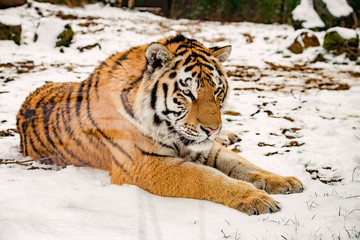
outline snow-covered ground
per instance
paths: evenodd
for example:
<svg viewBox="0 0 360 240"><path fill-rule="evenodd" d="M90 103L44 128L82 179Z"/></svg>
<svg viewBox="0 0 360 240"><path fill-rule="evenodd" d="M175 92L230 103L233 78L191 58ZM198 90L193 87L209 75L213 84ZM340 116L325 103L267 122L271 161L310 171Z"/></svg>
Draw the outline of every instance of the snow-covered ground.
<svg viewBox="0 0 360 240"><path fill-rule="evenodd" d="M94 5L72 9L29 1L32 6L24 6L0 11L0 22L22 24L23 32L22 44L18 46L10 41L0 41L0 132L9 136L0 137L0 159L24 160L19 151L19 135L14 132L16 114L22 102L28 94L48 81L80 81L86 78L102 60L117 51L179 33L197 39L208 46L232 44L234 50L225 65L231 83L232 93L223 118L225 127L239 134L243 140L230 147L241 151L241 155L266 169L282 175L292 175L301 179L307 189L302 193L289 195L272 195L281 205L282 209L279 213L249 216L237 211L211 202L188 199L165 198L152 195L134 186L119 186L110 184L110 178L107 172L89 168L68 167L59 171L39 169L28 170L26 166L0 164L0 240L34 239L186 239L360 239L360 66L345 60L343 56L333 57L324 53L321 47L307 49L303 54L297 55L291 53L286 49L295 32L291 27L284 25L267 25L248 23L225 23L167 19L149 14ZM67 23L71 25L75 33L73 44L62 53L55 46L55 38ZM327 63L321 62L311 63L320 52L332 60ZM315 33L322 43L325 32ZM89 50L77 49L96 44L100 44ZM37 42L33 42L35 32L39 36Z"/></svg>

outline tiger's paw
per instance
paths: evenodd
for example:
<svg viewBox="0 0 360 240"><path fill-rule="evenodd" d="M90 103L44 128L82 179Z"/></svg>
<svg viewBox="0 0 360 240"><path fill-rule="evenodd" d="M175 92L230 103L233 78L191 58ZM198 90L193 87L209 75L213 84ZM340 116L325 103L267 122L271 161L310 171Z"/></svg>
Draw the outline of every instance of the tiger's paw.
<svg viewBox="0 0 360 240"><path fill-rule="evenodd" d="M269 173L264 176L260 177L255 181L253 183L254 186L265 191L270 194L280 194L299 193L303 191L304 189L303 185L300 180L295 177L283 177L275 174Z"/></svg>
<svg viewBox="0 0 360 240"><path fill-rule="evenodd" d="M274 213L279 211L280 209L278 203L267 194L264 191L258 190L256 191L255 191L246 198L239 204L238 209L239 210L249 215L256 215L268 213Z"/></svg>
<svg viewBox="0 0 360 240"><path fill-rule="evenodd" d="M228 146L241 141L240 137L236 134L230 131L226 130L221 130L220 134L219 135L215 140L217 142L225 146Z"/></svg>

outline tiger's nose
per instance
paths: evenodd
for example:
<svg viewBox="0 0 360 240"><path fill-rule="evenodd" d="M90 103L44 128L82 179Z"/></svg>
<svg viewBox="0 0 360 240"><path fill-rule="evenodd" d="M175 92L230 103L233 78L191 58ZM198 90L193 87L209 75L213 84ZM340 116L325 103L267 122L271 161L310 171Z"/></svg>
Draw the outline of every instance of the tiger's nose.
<svg viewBox="0 0 360 240"><path fill-rule="evenodd" d="M200 126L201 128L207 135L209 137L214 134L219 130L219 127L215 128L206 127Z"/></svg>

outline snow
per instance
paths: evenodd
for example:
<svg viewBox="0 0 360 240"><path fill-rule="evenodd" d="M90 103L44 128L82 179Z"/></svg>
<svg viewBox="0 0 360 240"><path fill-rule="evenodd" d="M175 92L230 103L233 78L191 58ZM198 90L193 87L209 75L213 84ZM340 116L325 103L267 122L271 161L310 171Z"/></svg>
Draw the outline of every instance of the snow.
<svg viewBox="0 0 360 240"><path fill-rule="evenodd" d="M289 47L290 46L295 42L299 42L303 49L305 47L303 39L303 36L305 36L305 32L308 37L312 37L316 34L314 32L308 29L299 29L289 34L289 35L285 44Z"/></svg>
<svg viewBox="0 0 360 240"><path fill-rule="evenodd" d="M166 198L152 195L135 186L126 185L122 186L111 185L108 172L96 169L69 167L58 171L38 169L30 170L16 164L0 165L0 239L12 240L23 239L191 239L360 239L360 88L359 84L360 66L348 60L326 54L320 47L306 49L303 54L292 54L287 49L287 41L296 34L292 27L284 25L268 25L248 23L225 23L167 19L147 13L117 9L97 4L79 8L68 8L30 1L33 7L22 7L0 10L0 18L12 17L23 26L22 44L18 46L11 41L0 41L0 131L16 128L15 116L22 102L28 94L47 81L80 81L87 77L100 62L115 52L181 32L188 37L196 38L207 46L226 45L231 44L233 51L228 61L224 64L229 76L232 91L225 110L238 111L239 116L223 115L224 127L239 134L242 141L232 146L241 150L241 155L264 168L282 175L291 175L300 178L306 188L303 193L287 195L271 195L282 205L279 213L250 216L215 203L190 199ZM28 160L19 153L19 135L9 130L14 136L0 137L0 159ZM62 53L55 47L55 38L66 24L70 24L75 32L73 44ZM319 53L329 58L328 62L311 63ZM90 45L98 42L102 46L80 52L77 48ZM60 13L77 16L72 20L55 17ZM325 32L314 32L322 43ZM348 84L349 90L330 90ZM32 42L35 31L39 35L38 42ZM296 141L298 146L289 147L291 141ZM35 7L45 16L40 18ZM270 146L259 147L260 141ZM14 65L6 67L6 62Z"/></svg>
<svg viewBox="0 0 360 240"><path fill-rule="evenodd" d="M324 23L318 15L314 8L312 0L301 0L300 4L292 11L293 20L298 21L303 21L302 26L305 28L315 28L319 27L320 28L325 27ZM336 0L331 0L334 1Z"/></svg>
<svg viewBox="0 0 360 240"><path fill-rule="evenodd" d="M328 28L327 32L332 32L336 31L343 39L348 39L357 38L357 34L355 30L341 27L334 27L329 29Z"/></svg>
<svg viewBox="0 0 360 240"><path fill-rule="evenodd" d="M326 7L330 13L334 16L338 18L350 15L353 11L353 10L348 4L346 0L322 0L326 5Z"/></svg>

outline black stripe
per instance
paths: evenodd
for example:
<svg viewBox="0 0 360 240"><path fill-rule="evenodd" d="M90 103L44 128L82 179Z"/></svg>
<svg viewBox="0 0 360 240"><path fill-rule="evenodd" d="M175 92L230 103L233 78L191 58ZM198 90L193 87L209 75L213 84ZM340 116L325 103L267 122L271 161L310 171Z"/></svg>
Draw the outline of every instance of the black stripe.
<svg viewBox="0 0 360 240"><path fill-rule="evenodd" d="M148 152L139 147L140 146L135 145L135 146L142 154L150 156L162 157L166 158L169 157L173 157L169 155L163 155L158 153L152 152Z"/></svg>
<svg viewBox="0 0 360 240"><path fill-rule="evenodd" d="M199 52L204 53L207 57L208 55L208 57L212 55L206 51L202 49L198 49Z"/></svg>
<svg viewBox="0 0 360 240"><path fill-rule="evenodd" d="M197 64L193 64L193 65L186 67L184 71L187 72L192 70Z"/></svg>
<svg viewBox="0 0 360 240"><path fill-rule="evenodd" d="M165 82L163 85L164 96L165 100L165 106L166 104L167 94L168 90L168 86Z"/></svg>
<svg viewBox="0 0 360 240"><path fill-rule="evenodd" d="M167 100L168 86L165 82L163 85L164 97L164 99L165 111L163 111L161 112L165 115L168 115L172 113L173 114L176 116L178 116L182 113L180 112L173 111L168 109L167 102Z"/></svg>
<svg viewBox="0 0 360 240"><path fill-rule="evenodd" d="M55 144L53 140L50 135L49 128L49 119L53 109L55 107L54 98L57 96L54 96L50 98L49 103L42 106L43 116L44 132L45 135L47 140L51 145L54 149L55 151L56 147ZM50 105L50 107L48 110L47 105Z"/></svg>
<svg viewBox="0 0 360 240"><path fill-rule="evenodd" d="M132 177L124 167L122 164L120 164L113 156L113 162L120 168L121 168L124 173L131 177Z"/></svg>
<svg viewBox="0 0 360 240"><path fill-rule="evenodd" d="M207 68L211 71L215 70L214 69L213 67L207 64L203 64L201 65Z"/></svg>
<svg viewBox="0 0 360 240"><path fill-rule="evenodd" d="M235 167L231 167L233 168L229 171L228 176L230 177L233 171L237 166L233 166Z"/></svg>
<svg viewBox="0 0 360 240"><path fill-rule="evenodd" d="M186 146L187 146L195 142L195 140L192 140L187 138L183 136L178 133L179 137L179 140Z"/></svg>
<svg viewBox="0 0 360 240"><path fill-rule="evenodd" d="M224 101L227 96L228 90L228 86L227 82L225 82L224 87L225 91L224 92L224 99L223 97Z"/></svg>
<svg viewBox="0 0 360 240"><path fill-rule="evenodd" d="M173 67L170 69L175 70L176 70L178 65L182 60L181 59L177 61L176 61Z"/></svg>
<svg viewBox="0 0 360 240"><path fill-rule="evenodd" d="M201 152L197 153L197 154L194 159L190 160L193 162L195 162L199 160L201 156Z"/></svg>
<svg viewBox="0 0 360 240"><path fill-rule="evenodd" d="M216 67L216 69L220 77L224 76L224 75L220 69L219 69L217 65L215 65Z"/></svg>
<svg viewBox="0 0 360 240"><path fill-rule="evenodd" d="M36 139L44 149L48 149L47 147L41 138L36 129L34 118L31 119L31 124L33 135L34 135ZM35 109L39 109L40 107L40 105L44 100L47 96L43 96L36 104L36 105ZM34 148L34 149L36 153L39 153L36 149L35 145Z"/></svg>
<svg viewBox="0 0 360 240"><path fill-rule="evenodd" d="M183 119L187 114L184 110L183 113L184 113L183 116L178 117L176 120L177 121L179 121ZM181 116L181 113L180 114Z"/></svg>
<svg viewBox="0 0 360 240"><path fill-rule="evenodd" d="M87 101L87 109L88 117L92 124L95 128L95 132L96 131L101 134L102 137L113 146L116 148L126 156L132 161L133 161L132 157L119 145L115 142L100 129L99 128L97 124L93 118L90 110L90 106L89 105L90 101Z"/></svg>
<svg viewBox="0 0 360 240"><path fill-rule="evenodd" d="M141 76L134 81L130 83L129 87L123 90L123 91L120 96L122 103L127 113L134 119L136 119L134 111L129 101L128 96L129 98L129 93L136 85L142 81L143 77L144 71L143 71Z"/></svg>
<svg viewBox="0 0 360 240"><path fill-rule="evenodd" d="M96 73L96 78L95 76L96 82L95 80L94 88L97 89L98 87L98 86L100 79L100 74ZM91 76L92 79L93 75L93 73Z"/></svg>
<svg viewBox="0 0 360 240"><path fill-rule="evenodd" d="M219 148L215 154L214 158L213 167L216 168L217 168L217 159L219 154L221 150L221 148Z"/></svg>
<svg viewBox="0 0 360 240"><path fill-rule="evenodd" d="M134 112L128 100L128 94L130 93L126 92L122 92L122 94L120 95L122 103L127 113L134 119L135 119Z"/></svg>
<svg viewBox="0 0 360 240"><path fill-rule="evenodd" d="M76 144L82 148L84 152L86 152L83 145L80 140L78 140L74 134L70 124L71 120L71 111L70 104L72 97L73 90L69 91L69 94L66 99L66 102L65 114L63 110L61 113L61 114L64 125L64 129L65 131L72 140L75 141ZM76 159L81 163L83 164L87 162L85 161L72 151L68 149L68 153L72 158Z"/></svg>
<svg viewBox="0 0 360 240"><path fill-rule="evenodd" d="M177 98L173 98L173 102L177 105L181 105L183 103L179 102Z"/></svg>
<svg viewBox="0 0 360 240"><path fill-rule="evenodd" d="M151 105L152 109L155 109L156 101L157 97L156 94L158 86L159 81L157 81L154 86L151 93Z"/></svg>
<svg viewBox="0 0 360 240"><path fill-rule="evenodd" d="M79 118L80 118L80 111L83 99L83 89L85 85L85 81L83 81L80 86L77 92L76 104L75 108L76 112L76 116ZM81 123L81 121L79 120L80 125Z"/></svg>
<svg viewBox="0 0 360 240"><path fill-rule="evenodd" d="M73 138L73 135L71 130L70 127L70 115L71 113L70 104L72 96L72 92L73 88L69 91L69 93L66 99L65 109L62 112L62 116L65 127L65 131L69 134L70 138L74 139ZM66 116L69 118L65 119L65 117ZM65 114L64 112L65 110Z"/></svg>
<svg viewBox="0 0 360 240"><path fill-rule="evenodd" d="M183 43L181 44L177 47L177 48L175 52L177 52L185 48L187 51L189 47L187 44Z"/></svg>
<svg viewBox="0 0 360 240"><path fill-rule="evenodd" d="M171 78L171 79L176 77L177 73L175 72L173 72L169 74L169 78Z"/></svg>
<svg viewBox="0 0 360 240"><path fill-rule="evenodd" d="M177 53L178 56L181 56L187 53L188 51L188 49L186 49L182 51Z"/></svg>
<svg viewBox="0 0 360 240"><path fill-rule="evenodd" d="M214 93L215 96L221 93L222 91L223 93L223 89L221 88L220 88L216 89L216 91Z"/></svg>
<svg viewBox="0 0 360 240"><path fill-rule="evenodd" d="M183 66L184 64L184 66L189 64L193 57L194 56L190 55L185 59Z"/></svg>
<svg viewBox="0 0 360 240"><path fill-rule="evenodd" d="M203 45L196 40L192 39L190 39L189 42L190 47L195 48L196 47L200 49L202 49L205 47Z"/></svg>
<svg viewBox="0 0 360 240"><path fill-rule="evenodd" d="M115 62L119 65L121 65L121 62L128 59L128 57L129 51L127 51L119 57Z"/></svg>
<svg viewBox="0 0 360 240"><path fill-rule="evenodd" d="M173 144L175 148L178 153L180 152L179 146L175 143L173 143Z"/></svg>
<svg viewBox="0 0 360 240"><path fill-rule="evenodd" d="M36 114L36 110L30 109L26 109L25 113L21 115L25 116L23 117L27 119L34 117Z"/></svg>
<svg viewBox="0 0 360 240"><path fill-rule="evenodd" d="M210 60L205 57L205 56L198 54L196 54L196 57L198 57L202 59L205 63L211 63L208 61ZM194 54L195 54L195 53L194 52Z"/></svg>
<svg viewBox="0 0 360 240"><path fill-rule="evenodd" d="M175 82L174 87L173 95L177 90L178 92L180 89L177 82Z"/></svg>
<svg viewBox="0 0 360 240"><path fill-rule="evenodd" d="M69 155L70 155L65 145L63 144L62 139L60 136L59 138L60 134L59 129L61 129L60 126L60 121L59 123L60 117L60 108L58 107L55 114L56 118L55 127L53 127L53 130L55 137L59 142L60 146L62 146ZM65 157L62 153L61 155L63 155L63 158L58 158L62 163L66 165Z"/></svg>
<svg viewBox="0 0 360 240"><path fill-rule="evenodd" d="M207 165L208 159L209 159L209 155L205 158L204 159L203 165Z"/></svg>
<svg viewBox="0 0 360 240"><path fill-rule="evenodd" d="M85 152L86 152L83 145L81 141L77 139L73 132L73 129L71 129L71 124L70 126L71 118L71 111L70 104L72 96L73 91L69 91L69 94L66 99L66 108L61 112L61 116L64 124L64 128L65 132L69 137L71 139L75 142L77 146L81 146L82 150ZM63 145L65 151L69 154L71 158L75 159L82 164L88 163L85 161L72 151L65 146ZM65 114L64 112L65 109Z"/></svg>
<svg viewBox="0 0 360 240"><path fill-rule="evenodd" d="M90 101L88 100L87 103L87 116L95 128L95 130L94 131L99 133L111 144L117 148L124 154L132 161L134 161L133 160L130 155L126 152L125 153L124 149L119 146L111 140L100 130L95 121L92 117L90 107ZM110 154L114 163L124 171L124 173L125 173L130 176L130 175L124 167L123 165L122 165L118 162L113 154L105 144L101 141L96 141L100 144L105 148ZM86 92L87 100L88 98L89 99L90 93L90 87L89 87ZM92 79L93 78L89 79L89 86L93 85L92 84ZM141 80L142 77L141 77L135 81L135 83L139 82L139 79Z"/></svg>
<svg viewBox="0 0 360 240"><path fill-rule="evenodd" d="M158 141L154 139L150 136L148 135L143 134L141 135L151 140L155 143L161 145L163 147L169 148L175 150L174 147L171 146L167 144L160 141Z"/></svg>
<svg viewBox="0 0 360 240"><path fill-rule="evenodd" d="M39 158L42 158L47 157L47 156L36 150L38 149L36 148L32 138L29 138L29 142L34 152L39 156L41 157Z"/></svg>
<svg viewBox="0 0 360 240"><path fill-rule="evenodd" d="M195 101L195 97L194 96L191 92L190 90L189 93L182 93L185 95L189 97L191 97L189 98L193 101Z"/></svg>
<svg viewBox="0 0 360 240"><path fill-rule="evenodd" d="M165 44L166 45L177 43L185 41L187 39L182 35L180 34L168 40L167 41Z"/></svg>
<svg viewBox="0 0 360 240"><path fill-rule="evenodd" d="M66 149L65 148L65 146L62 141L58 134L57 129L60 129L59 122L60 115L59 112L60 108L58 108L56 114L56 123L55 121L56 126L54 127L53 128L54 135L57 140L58 140L60 144L65 150L71 157L76 159L77 157L73 152L71 153ZM65 162L66 157L60 152L58 151L58 147L56 147L53 141L48 139L49 143L50 142L54 149L54 154L56 151L57 158L65 165L67 165L66 160ZM45 128L45 131L48 132L48 136L50 139L49 131L50 130ZM82 159L78 159L78 161L83 163Z"/></svg>
<svg viewBox="0 0 360 240"><path fill-rule="evenodd" d="M104 61L95 69L94 74L98 75L96 76L99 77L100 73L99 75L99 70L108 67L108 63L107 65L106 61ZM94 86L97 88L98 86L99 80L101 79L97 78Z"/></svg>
<svg viewBox="0 0 360 240"><path fill-rule="evenodd" d="M180 85L184 87L188 87L189 85L187 82L192 80L189 78L184 79L186 80L180 79L179 81Z"/></svg>
<svg viewBox="0 0 360 240"><path fill-rule="evenodd" d="M40 144L44 149L48 149L48 148L40 137L36 129L35 123L33 120L31 123L32 128L33 136L35 136L35 138ZM39 152L37 149L35 152L39 153ZM35 145L34 148L35 149L36 149Z"/></svg>
<svg viewBox="0 0 360 240"><path fill-rule="evenodd" d="M162 121L159 116L155 113L153 119L154 124L156 125L160 125L162 122Z"/></svg>

